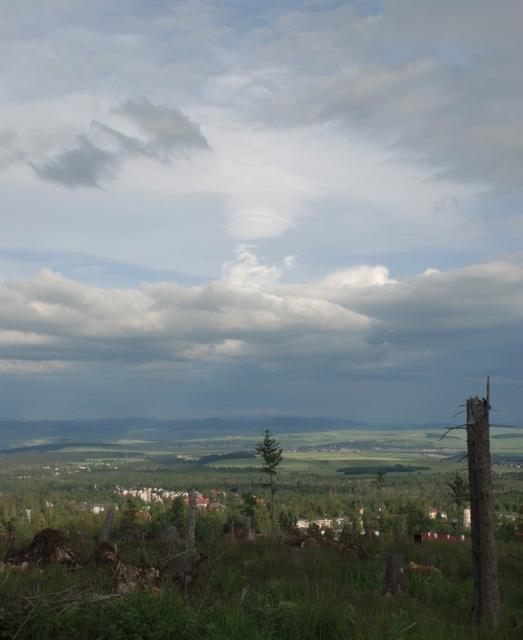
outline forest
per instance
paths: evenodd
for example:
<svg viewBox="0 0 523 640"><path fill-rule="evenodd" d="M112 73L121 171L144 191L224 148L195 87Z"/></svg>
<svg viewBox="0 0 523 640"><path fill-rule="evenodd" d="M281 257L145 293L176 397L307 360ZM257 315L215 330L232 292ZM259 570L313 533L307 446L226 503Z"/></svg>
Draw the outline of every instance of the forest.
<svg viewBox="0 0 523 640"><path fill-rule="evenodd" d="M471 614L473 585L470 535L463 517L467 501L467 477L462 442L441 442L437 450L395 431L376 448L362 447L353 433L348 447L331 446L323 434L312 433L287 439L271 473L256 446L260 433L232 448L229 441L178 441L167 448L119 441L119 447L84 442L60 448L32 448L1 455L0 476L0 637L62 640L202 638L219 639L295 639L482 638L521 638L523 629L523 531L523 473L513 449L494 449L500 460L492 465L497 547L502 614L496 625L474 625ZM393 595L386 588L387 559L393 554L405 558L405 590ZM200 504L191 515L190 496L197 496ZM349 442L332 433L330 442ZM419 535L428 532L438 536L429 541ZM368 441L368 433L360 433L360 443Z"/></svg>

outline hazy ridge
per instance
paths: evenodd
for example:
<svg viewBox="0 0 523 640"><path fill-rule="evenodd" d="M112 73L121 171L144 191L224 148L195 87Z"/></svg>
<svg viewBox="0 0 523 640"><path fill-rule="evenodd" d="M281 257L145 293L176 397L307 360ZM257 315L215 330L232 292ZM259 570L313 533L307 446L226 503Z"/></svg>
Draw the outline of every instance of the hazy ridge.
<svg viewBox="0 0 523 640"><path fill-rule="evenodd" d="M290 417L276 417L234 418L216 417L201 419L171 420L130 416L131 417L69 420L32 420L0 418L0 448L4 451L30 446L35 449L42 446L89 443L116 444L123 440L142 440L150 442L158 442L204 438L214 438L255 437L267 429L280 436L357 430L380 431L387 430L394 431L443 429L449 425L436 423L424 424L381 424L345 419Z"/></svg>

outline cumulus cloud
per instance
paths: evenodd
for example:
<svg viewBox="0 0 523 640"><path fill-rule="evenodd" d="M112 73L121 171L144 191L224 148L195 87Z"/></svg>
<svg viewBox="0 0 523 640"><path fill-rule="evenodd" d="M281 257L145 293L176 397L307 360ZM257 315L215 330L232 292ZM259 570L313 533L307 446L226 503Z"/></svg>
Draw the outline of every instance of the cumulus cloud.
<svg viewBox="0 0 523 640"><path fill-rule="evenodd" d="M358 337L368 325L369 318L326 300L294 296L279 296L252 289L235 289L219 282L190 289L166 283L144 285L143 290L111 291L85 287L54 272L44 271L37 277L23 282L3 281L0 289L1 321L5 329L0 335L4 360L57 360L60 355L64 362L121 360L131 363L145 363L157 359L164 361L250 358L263 359L269 352L281 359L284 354L280 352L281 340L287 335L345 331Z"/></svg>
<svg viewBox="0 0 523 640"><path fill-rule="evenodd" d="M60 361L65 367L80 362L125 362L134 367L156 362L206 362L225 361L283 367L298 361L321 362L325 365L382 369L427 364L442 349L462 354L481 346L482 340L496 331L498 343L518 342L523 311L523 271L519 265L497 260L463 269L429 273L399 281L391 280L383 267L358 269L324 279L320 284L298 285L281 284L281 268L262 267L250 250L243 248L237 259L238 274L231 265L225 268L231 279L191 288L171 283L146 284L139 290L106 290L84 286L48 270L26 281L2 281L0 288L0 315L3 370L24 371L18 363L48 362L51 370Z"/></svg>
<svg viewBox="0 0 523 640"><path fill-rule="evenodd" d="M256 256L247 245L240 245L236 251L236 260L227 262L223 266L223 280L232 288L245 289L249 290L262 289L279 281L283 273L283 268L272 265L261 264ZM284 265L292 264L292 257L284 259Z"/></svg>
<svg viewBox="0 0 523 640"><path fill-rule="evenodd" d="M395 280L389 278L389 271L386 266L380 265L372 267L367 265L358 265L360 266L350 268L340 271L335 272L326 277L320 284L327 287L332 287L355 286L359 287L378 286L395 283Z"/></svg>
<svg viewBox="0 0 523 640"><path fill-rule="evenodd" d="M381 368L382 364L396 363L400 369L418 371L423 375L429 375L439 367L452 368L454 376L459 371L467 371L467 361L472 369L478 361L484 366L498 367L501 359L508 371L517 375L518 365L512 354L521 349L520 326L523 319L523 270L521 265L502 260L494 260L443 272L432 269L418 276L410 277L389 286L331 290L325 297L375 320L366 336L367 342L383 349L383 363L370 360L362 366ZM484 361L487 352L489 363Z"/></svg>

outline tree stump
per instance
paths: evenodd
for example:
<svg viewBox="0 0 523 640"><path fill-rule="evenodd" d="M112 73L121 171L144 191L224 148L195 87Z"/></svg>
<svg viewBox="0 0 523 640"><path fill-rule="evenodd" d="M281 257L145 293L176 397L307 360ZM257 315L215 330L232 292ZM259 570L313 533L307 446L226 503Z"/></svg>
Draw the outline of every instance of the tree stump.
<svg viewBox="0 0 523 640"><path fill-rule="evenodd" d="M177 552L178 544L178 532L177 527L173 525L169 525L164 529L163 536L165 548L165 552L167 556L173 555Z"/></svg>
<svg viewBox="0 0 523 640"><path fill-rule="evenodd" d="M255 529L252 516L244 514L243 518L243 522L244 536L247 540L254 542L256 539L255 533Z"/></svg>
<svg viewBox="0 0 523 640"><path fill-rule="evenodd" d="M61 531L50 528L46 528L36 533L31 544L27 548L17 552L11 551L5 555L4 559L7 563L19 565L23 563L26 563L32 566L36 566L54 563L58 563L73 567L81 566L80 560L76 553L68 549L64 545L64 537Z"/></svg>
<svg viewBox="0 0 523 640"><path fill-rule="evenodd" d="M405 556L397 554L392 554L387 557L385 584L386 595L400 595L405 592L406 588L405 567Z"/></svg>

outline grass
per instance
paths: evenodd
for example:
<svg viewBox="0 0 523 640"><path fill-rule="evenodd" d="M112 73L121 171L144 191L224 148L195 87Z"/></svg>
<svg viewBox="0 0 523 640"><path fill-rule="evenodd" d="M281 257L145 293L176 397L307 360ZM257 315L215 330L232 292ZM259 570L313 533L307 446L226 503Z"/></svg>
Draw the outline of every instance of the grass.
<svg viewBox="0 0 523 640"><path fill-rule="evenodd" d="M504 613L497 629L475 627L471 620L472 590L469 545L437 543L415 546L409 540L365 542L368 560L362 560L321 545L309 550L291 547L282 541L261 540L254 544L240 540L232 544L221 539L209 542L211 562L203 566L194 590L189 597L183 597L166 574L159 589L148 589L118 597L110 597L110 571L84 568L69 571L57 566L40 569L12 570L0 574L0 638L43 640L87 640L101 638L140 640L194 639L233 640L341 640L355 639L368 640L510 640L522 637L523 628L523 585L519 578L523 564L523 545L499 543L500 586ZM407 589L405 595L388 598L384 596L384 575L388 553L400 553L420 564L430 555L441 569L442 577L428 577L407 570ZM151 541L146 558L160 558L159 541Z"/></svg>

